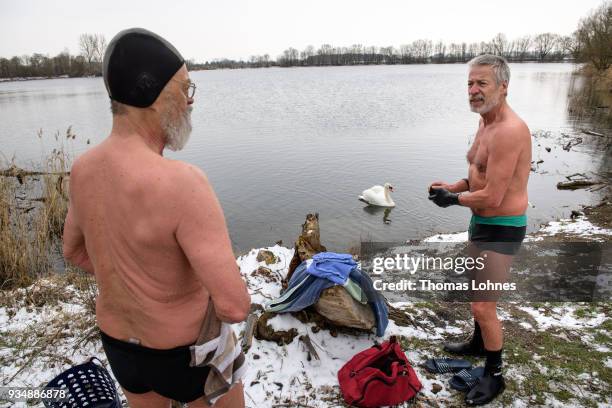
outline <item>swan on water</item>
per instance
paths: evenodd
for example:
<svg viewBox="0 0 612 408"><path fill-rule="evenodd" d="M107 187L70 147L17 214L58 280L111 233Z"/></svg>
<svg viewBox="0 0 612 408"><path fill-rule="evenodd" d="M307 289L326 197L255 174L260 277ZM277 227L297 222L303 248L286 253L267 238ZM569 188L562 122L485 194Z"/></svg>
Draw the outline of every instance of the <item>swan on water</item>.
<svg viewBox="0 0 612 408"><path fill-rule="evenodd" d="M394 191L394 187L389 183L385 183L384 186L376 185L362 192L362 195L358 196L359 200L363 201L371 205L386 207L394 207L395 204L391 198L390 193Z"/></svg>

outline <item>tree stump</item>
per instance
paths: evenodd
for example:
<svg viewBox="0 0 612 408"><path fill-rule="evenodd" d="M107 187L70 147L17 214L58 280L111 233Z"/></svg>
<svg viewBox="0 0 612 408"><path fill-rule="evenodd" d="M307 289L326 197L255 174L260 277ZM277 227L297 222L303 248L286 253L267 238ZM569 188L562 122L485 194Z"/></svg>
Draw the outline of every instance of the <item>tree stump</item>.
<svg viewBox="0 0 612 408"><path fill-rule="evenodd" d="M314 309L320 314L327 318L330 322L336 325L368 330L372 329L375 324L375 318L371 307L367 304L362 304L354 300L342 286L332 286L322 292L321 296L317 303L314 305Z"/></svg>
<svg viewBox="0 0 612 408"><path fill-rule="evenodd" d="M285 288L296 268L306 259L310 259L317 253L326 251L325 247L320 244L320 233L318 213L314 214L307 214L305 222L302 226L302 232L296 241L294 247L295 251L289 267L288 273L283 284L283 288Z"/></svg>
<svg viewBox="0 0 612 408"><path fill-rule="evenodd" d="M315 310L335 325L367 330L371 330L375 325L375 317L369 305L364 305L358 302L341 286L333 286L323 291L319 300L314 306ZM290 264L288 273L282 287L286 286L297 266L306 259L310 259L317 253L326 251L325 246L321 245L320 238L320 231L318 214L307 214L305 223L302 226L302 232L295 243L295 250L294 255Z"/></svg>

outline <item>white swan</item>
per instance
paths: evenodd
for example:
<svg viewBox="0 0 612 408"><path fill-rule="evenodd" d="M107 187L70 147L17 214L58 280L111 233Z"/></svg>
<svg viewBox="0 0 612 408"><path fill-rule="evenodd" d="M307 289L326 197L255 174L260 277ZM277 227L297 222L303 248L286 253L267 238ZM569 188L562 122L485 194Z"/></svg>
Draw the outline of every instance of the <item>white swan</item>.
<svg viewBox="0 0 612 408"><path fill-rule="evenodd" d="M368 189L363 191L362 194L358 198L363 201L371 205L386 207L395 207L395 204L391 198L390 193L394 191L394 187L389 183L385 183L384 186L376 185Z"/></svg>

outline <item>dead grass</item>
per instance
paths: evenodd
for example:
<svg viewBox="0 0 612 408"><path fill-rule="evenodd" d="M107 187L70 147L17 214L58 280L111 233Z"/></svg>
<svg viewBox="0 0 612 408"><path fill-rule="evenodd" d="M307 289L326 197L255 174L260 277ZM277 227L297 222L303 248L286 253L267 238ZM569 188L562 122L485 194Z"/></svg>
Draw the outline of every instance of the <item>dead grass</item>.
<svg viewBox="0 0 612 408"><path fill-rule="evenodd" d="M34 176L30 175L20 176L0 176L0 290L30 285L37 277L48 273L53 264L53 260L59 257L64 222L68 206L67 175L72 159L72 154L68 152L64 140L73 140L75 136L69 127L65 139L55 135L56 148L41 160L38 170L44 174ZM0 170L14 165L14 160L0 159ZM38 134L42 141L42 132Z"/></svg>
<svg viewBox="0 0 612 408"><path fill-rule="evenodd" d="M571 114L581 120L586 120L604 128L609 128L612 123L612 67L604 72L599 72L589 65L585 65L578 73L575 77L574 81L578 80L581 85L576 87L572 90L568 99L568 109ZM605 142L609 145L609 141Z"/></svg>

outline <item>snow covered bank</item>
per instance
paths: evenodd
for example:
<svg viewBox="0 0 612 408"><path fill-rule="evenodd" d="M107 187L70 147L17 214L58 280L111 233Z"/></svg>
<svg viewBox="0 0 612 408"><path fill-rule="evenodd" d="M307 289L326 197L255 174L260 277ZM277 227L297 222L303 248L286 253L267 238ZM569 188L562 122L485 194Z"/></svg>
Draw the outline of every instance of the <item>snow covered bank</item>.
<svg viewBox="0 0 612 408"><path fill-rule="evenodd" d="M544 404L566 407L588 404L604 406L612 403L609 392L612 363L610 328L610 305L588 304L521 305L502 304L499 311L507 333L506 355L508 390L492 406L530 406ZM91 310L82 289L60 277L39 280L36 287L0 293L0 376L4 385L33 387L42 386L66 368L96 355L105 364L106 359L96 332ZM290 344L281 345L256 338L246 356L245 397L246 405L253 408L283 406L332 407L343 406L336 377L339 368L358 352L371 346L375 340L382 341L373 334L334 333L316 327L314 323L304 324L291 315L279 315L268 321L275 330L297 329L298 335ZM443 306L427 302L415 304L403 302L394 306L406 310L421 327L400 326L391 320L384 336L398 335L424 387L417 400L423 406L451 407L461 405L463 396L448 387L449 375L431 375L419 366L428 358L444 355L439 351L444 339L457 336L470 329L471 322L465 305ZM279 246L265 248L275 256L275 263L257 262L258 248L237 259L242 275L246 281L254 303L261 304L280 295L282 279L287 273L293 250ZM585 218L550 223L532 237L545 237L549 234L567 234L598 239L612 235L612 231L594 226ZM467 240L467 233L431 236L426 242L461 242ZM302 342L298 340L300 335L308 335L320 358L310 360ZM36 290L59 294L49 297L35 298ZM562 356L583 353L570 365ZM244 328L244 323L233 326L239 338ZM4 402L0 407L23 406L27 404ZM576 377L573 373L582 373L584 378ZM473 360L479 366L483 361ZM26 406L44 406L35 403Z"/></svg>
<svg viewBox="0 0 612 408"><path fill-rule="evenodd" d="M543 237L549 237L557 235L564 235L568 237L578 237L601 241L606 240L606 237L612 236L612 229L603 228L593 224L585 216L581 216L574 219L562 219L558 221L552 221L547 224L538 231L532 234L528 234L525 241L536 241L543 240ZM425 238L423 242L466 242L468 239L468 231L463 232L446 234L438 234Z"/></svg>

